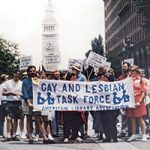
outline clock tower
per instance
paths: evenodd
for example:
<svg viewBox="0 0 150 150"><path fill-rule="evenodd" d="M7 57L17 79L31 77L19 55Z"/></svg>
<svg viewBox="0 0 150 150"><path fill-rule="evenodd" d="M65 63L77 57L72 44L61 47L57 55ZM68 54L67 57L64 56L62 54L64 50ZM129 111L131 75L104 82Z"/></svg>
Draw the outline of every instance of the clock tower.
<svg viewBox="0 0 150 150"><path fill-rule="evenodd" d="M58 69L58 65L60 62L60 55L58 47L58 38L57 27L57 23L55 17L55 13L53 9L52 2L52 0L48 0L47 8L45 12L45 16L42 23L42 64L44 67L46 71L50 71Z"/></svg>

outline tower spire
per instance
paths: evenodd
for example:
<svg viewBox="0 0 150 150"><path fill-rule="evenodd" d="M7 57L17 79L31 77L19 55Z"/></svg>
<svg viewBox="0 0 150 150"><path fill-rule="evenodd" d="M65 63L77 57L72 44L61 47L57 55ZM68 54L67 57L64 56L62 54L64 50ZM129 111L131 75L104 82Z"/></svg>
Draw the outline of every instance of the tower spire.
<svg viewBox="0 0 150 150"><path fill-rule="evenodd" d="M45 13L45 17L43 21L43 24L47 23L45 24L49 23L56 24L55 13L54 8L53 10L52 0L48 0L47 7Z"/></svg>

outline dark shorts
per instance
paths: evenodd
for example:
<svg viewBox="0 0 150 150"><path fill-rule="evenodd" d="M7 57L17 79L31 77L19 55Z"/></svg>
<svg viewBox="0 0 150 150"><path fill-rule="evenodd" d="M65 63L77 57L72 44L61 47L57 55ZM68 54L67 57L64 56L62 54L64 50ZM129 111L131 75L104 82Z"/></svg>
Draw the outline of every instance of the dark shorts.
<svg viewBox="0 0 150 150"><path fill-rule="evenodd" d="M16 119L21 119L23 116L22 106L22 102L20 101L14 101L10 102L12 101L7 101L6 108L5 107L6 113L7 118L8 116L13 118Z"/></svg>

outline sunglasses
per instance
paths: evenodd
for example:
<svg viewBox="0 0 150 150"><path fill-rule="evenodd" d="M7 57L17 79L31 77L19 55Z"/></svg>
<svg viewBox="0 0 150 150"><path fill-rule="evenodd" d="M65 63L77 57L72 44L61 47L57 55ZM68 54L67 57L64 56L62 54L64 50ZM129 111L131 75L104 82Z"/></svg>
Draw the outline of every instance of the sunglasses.
<svg viewBox="0 0 150 150"><path fill-rule="evenodd" d="M132 72L135 70L132 70L134 69L130 70Z"/></svg>

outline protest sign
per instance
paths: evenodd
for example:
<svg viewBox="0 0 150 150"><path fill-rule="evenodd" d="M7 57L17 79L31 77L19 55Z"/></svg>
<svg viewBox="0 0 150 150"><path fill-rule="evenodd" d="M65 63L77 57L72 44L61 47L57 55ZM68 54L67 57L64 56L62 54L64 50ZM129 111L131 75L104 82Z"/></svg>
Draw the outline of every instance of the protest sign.
<svg viewBox="0 0 150 150"><path fill-rule="evenodd" d="M40 82L34 82L33 80L33 104L35 109L38 110L69 110L82 111L103 110L113 110L117 109L124 108L134 107L135 103L134 102L133 81L130 77L126 79L121 81L107 82L102 81L90 82L68 81L43 80L38 81Z"/></svg>
<svg viewBox="0 0 150 150"><path fill-rule="evenodd" d="M134 58L129 58L131 59L126 59L122 62L128 62L132 67L134 64Z"/></svg>
<svg viewBox="0 0 150 150"><path fill-rule="evenodd" d="M81 59L77 59L69 58L68 63L68 69L71 69L73 65L78 64L79 64L82 72L83 69L83 60Z"/></svg>
<svg viewBox="0 0 150 150"><path fill-rule="evenodd" d="M94 68L100 68L98 67L103 66L104 62L106 62L106 60L107 58L98 54L94 53L95 52L90 52L89 57L88 55L87 63L88 65L93 67Z"/></svg>
<svg viewBox="0 0 150 150"><path fill-rule="evenodd" d="M32 56L22 56L24 57L20 57L20 70L25 70L29 67L28 66L32 65Z"/></svg>

